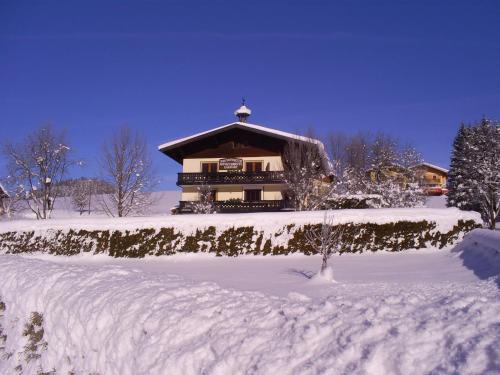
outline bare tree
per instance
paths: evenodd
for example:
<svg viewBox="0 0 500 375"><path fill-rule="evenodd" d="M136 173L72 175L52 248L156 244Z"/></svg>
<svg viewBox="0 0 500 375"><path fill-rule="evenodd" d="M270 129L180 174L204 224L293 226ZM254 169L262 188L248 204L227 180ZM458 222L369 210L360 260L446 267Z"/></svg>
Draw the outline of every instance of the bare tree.
<svg viewBox="0 0 500 375"><path fill-rule="evenodd" d="M100 163L103 179L113 186L114 190L112 194L105 196L101 199L101 204L103 209L108 215L121 217L133 214L143 214L146 209L153 204L150 192L154 185L155 181L152 163L147 147L146 140L137 133L133 133L128 127L122 127L115 133L111 139L103 144Z"/></svg>
<svg viewBox="0 0 500 375"><path fill-rule="evenodd" d="M347 137L341 134L334 134L330 136L330 150L335 170L335 177L331 186L331 193L327 197L333 202L340 203L346 198L353 200L349 204L365 202L367 198L374 207L410 207L422 205L425 199L420 183L421 171L416 166L422 162L421 156L414 147L407 145L400 148L397 141L389 135L379 132L374 138L365 133L359 133L351 137Z"/></svg>
<svg viewBox="0 0 500 375"><path fill-rule="evenodd" d="M367 171L369 168L369 164L371 144L370 135L365 133L359 133L351 137L346 138L343 142L344 151L336 151L344 159L342 168L340 169L341 173L337 173L334 188L338 194L351 194L358 195L367 193L367 183L369 182L367 178Z"/></svg>
<svg viewBox="0 0 500 375"><path fill-rule="evenodd" d="M390 136L386 134L379 132L371 145L370 156L370 170L374 173L376 182L379 183L383 181L389 177L388 173L397 163L397 141Z"/></svg>
<svg viewBox="0 0 500 375"><path fill-rule="evenodd" d="M308 138L312 141L291 141L286 145L283 156L285 181L288 188L288 193L293 202L295 209L300 211L316 209L323 200L321 197L329 191L324 187L322 182L329 172L328 162L321 150L323 145L311 137Z"/></svg>
<svg viewBox="0 0 500 375"><path fill-rule="evenodd" d="M333 254L341 251L341 249L343 238L343 231L342 227L334 225L334 217L327 211L325 211L323 222L318 226L311 226L305 233L306 243L313 248L316 252L322 256L322 262L319 274L324 276L328 266L328 261Z"/></svg>
<svg viewBox="0 0 500 375"><path fill-rule="evenodd" d="M334 175L338 177L344 175L345 171L348 167L347 158L347 146L349 139L346 135L340 132L331 132L328 137L329 145L329 152L333 170Z"/></svg>
<svg viewBox="0 0 500 375"><path fill-rule="evenodd" d="M65 132L55 132L51 126L47 125L39 128L27 136L24 141L18 144L6 143L2 151L7 159L8 178L13 188L14 199L23 199L31 211L35 214L37 219L49 219L56 199L59 195L59 190L55 187L66 175L70 166L75 163L70 159L70 149L66 141Z"/></svg>
<svg viewBox="0 0 500 375"><path fill-rule="evenodd" d="M77 209L81 215L87 211L89 215L91 211L91 201L94 190L93 181L89 179L80 179L74 181L71 187L70 196L73 207Z"/></svg>
<svg viewBox="0 0 500 375"><path fill-rule="evenodd" d="M370 158L371 138L369 134L363 133L358 133L346 141L345 149L346 167L355 174L364 176L366 172L370 166Z"/></svg>
<svg viewBox="0 0 500 375"><path fill-rule="evenodd" d="M413 207L422 206L425 202L425 196L421 184L421 180L422 170L417 167L423 161L420 153L412 146L408 144L400 148L397 142L389 136L383 134L379 134L373 146L372 153L372 167L371 172L373 177L368 186L370 193L380 196L380 207Z"/></svg>

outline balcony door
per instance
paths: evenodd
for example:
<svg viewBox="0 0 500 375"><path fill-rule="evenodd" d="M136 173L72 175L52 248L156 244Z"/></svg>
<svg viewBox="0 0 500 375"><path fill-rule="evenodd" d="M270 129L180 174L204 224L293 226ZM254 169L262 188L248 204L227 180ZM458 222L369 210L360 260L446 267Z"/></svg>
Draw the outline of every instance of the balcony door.
<svg viewBox="0 0 500 375"><path fill-rule="evenodd" d="M202 173L216 173L217 171L217 167L218 163L216 162L204 162L201 164L202 168Z"/></svg>
<svg viewBox="0 0 500 375"><path fill-rule="evenodd" d="M247 189L249 190L244 190L244 195L245 201L252 202L261 201L261 194L262 190L258 189Z"/></svg>
<svg viewBox="0 0 500 375"><path fill-rule="evenodd" d="M262 162L260 161L253 161L249 162L246 162L245 165L246 172L261 172L262 170Z"/></svg>

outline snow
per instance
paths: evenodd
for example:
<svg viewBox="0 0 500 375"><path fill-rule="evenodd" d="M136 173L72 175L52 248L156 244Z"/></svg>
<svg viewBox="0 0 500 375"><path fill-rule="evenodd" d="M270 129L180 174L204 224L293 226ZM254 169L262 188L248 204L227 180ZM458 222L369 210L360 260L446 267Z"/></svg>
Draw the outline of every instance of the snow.
<svg viewBox="0 0 500 375"><path fill-rule="evenodd" d="M331 267L325 267L327 268L322 271L320 271L314 274L310 278L310 282L312 285L316 285L327 284L325 285L338 282L334 279L334 275L333 268Z"/></svg>
<svg viewBox="0 0 500 375"><path fill-rule="evenodd" d="M448 169L446 169L442 167L426 162L422 162L424 163L419 164L419 166L421 165L429 167L442 172L447 173L448 173Z"/></svg>
<svg viewBox="0 0 500 375"><path fill-rule="evenodd" d="M493 279L480 280L462 264L459 254L478 251L474 247L466 246L458 250L409 251L404 253L334 256L331 263L337 283L313 284L306 276L319 268L321 258L300 256L267 258L261 257L218 258L197 255L133 260L86 256L69 258L38 255L40 259L0 254L0 298L7 306L0 323L7 338L4 351L13 354L0 361L0 373L10 373L21 363L25 374L32 374L55 369L57 373L144 374L182 373L187 374L320 374L497 374L500 368L500 294ZM21 335L26 320L34 310L42 314L46 350L40 349L41 357L26 363L23 354L27 339ZM499 250L499 242L480 232L473 232L472 238L479 237ZM242 283L243 276L238 274L246 269L246 282ZM303 272L288 272L291 266Z"/></svg>
<svg viewBox="0 0 500 375"><path fill-rule="evenodd" d="M98 197L93 197L91 204L91 214L85 213L82 215L73 207L70 197L60 197L56 199L54 209L51 215L51 218L56 219L62 219L75 218L88 220L90 216L93 220L97 217L107 218L108 217L100 205ZM153 203L146 213L149 216L163 216L170 215L171 208L178 204L181 199L181 191L159 191L151 193L151 198ZM20 218L33 219L35 216L32 211L27 208L15 214L16 218Z"/></svg>
<svg viewBox="0 0 500 375"><path fill-rule="evenodd" d="M251 115L252 111L247 106L243 105L242 104L234 113L235 115L242 114L246 114Z"/></svg>
<svg viewBox="0 0 500 375"><path fill-rule="evenodd" d="M185 233L192 233L196 230L214 226L220 231L233 227L254 226L255 230L262 231L266 234L275 233L291 223L298 225L321 223L324 218L324 211L303 211L301 212L284 212L262 213L231 214L195 215L183 215L132 217L119 218L78 216L47 220L7 220L0 223L0 232L19 231L33 231L81 229L90 230L133 230L145 228L152 228L173 227ZM437 230L448 233L459 220L475 220L478 224L482 222L478 213L463 211L453 208L442 209L426 208L392 208L388 209L356 209L334 210L333 224L352 223L368 223L381 224L399 221L421 221L425 220L436 223Z"/></svg>
<svg viewBox="0 0 500 375"><path fill-rule="evenodd" d="M495 231L484 229L476 229L466 235L462 243L461 243L453 250L461 255L459 256L463 261L464 265L473 270L477 277L481 279L486 279L490 277L497 276L496 280L500 288L500 277L498 276L500 268L500 231Z"/></svg>
<svg viewBox="0 0 500 375"><path fill-rule="evenodd" d="M115 258L103 255L94 255L84 254L69 257L55 256L41 253L29 256L66 265L107 266L117 266L140 271L150 275L174 274L195 282L213 282L225 288L236 288L240 290L260 292L285 297L291 292L299 292L311 298L323 297L336 289L319 287L305 281L313 278L321 266L321 256L308 256L300 254L285 256L258 256L218 257L212 254L198 253L179 254L163 257L147 257L143 259L123 258ZM459 256L447 250L438 250L431 248L394 253L390 252L378 252L372 255L364 254L351 254L333 255L329 263L333 267L333 278L340 283L359 286L361 291L363 286L374 283L390 283L405 284L425 282L441 283L452 282L471 282L477 279L473 271L465 269Z"/></svg>
<svg viewBox="0 0 500 375"><path fill-rule="evenodd" d="M447 199L446 195L443 195L439 196L430 196L426 197L426 201L425 206L431 208L446 208L447 206Z"/></svg>

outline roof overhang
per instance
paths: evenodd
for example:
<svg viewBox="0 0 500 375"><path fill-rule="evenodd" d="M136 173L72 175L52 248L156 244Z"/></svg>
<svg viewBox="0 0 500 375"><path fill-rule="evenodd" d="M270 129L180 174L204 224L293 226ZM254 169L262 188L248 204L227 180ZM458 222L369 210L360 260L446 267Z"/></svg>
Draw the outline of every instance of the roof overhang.
<svg viewBox="0 0 500 375"><path fill-rule="evenodd" d="M186 137L178 139L162 144L157 148L161 151L165 151L201 139L226 131L235 128L240 128L242 129L288 141L301 141L314 143L320 145L324 148L323 144L319 140L273 129L259 125L240 122L234 122Z"/></svg>
<svg viewBox="0 0 500 375"><path fill-rule="evenodd" d="M331 169L331 165L323 143L316 139L282 131L254 124L239 122L234 122L186 137L181 138L159 145L158 150L168 155L168 151L174 150L192 142L194 142L234 129L241 129L255 133L282 140L288 142L306 142L316 144Z"/></svg>
<svg viewBox="0 0 500 375"><path fill-rule="evenodd" d="M435 165L425 162L418 164L413 168L423 167L422 166L430 168L447 174L449 171L446 169L439 166Z"/></svg>

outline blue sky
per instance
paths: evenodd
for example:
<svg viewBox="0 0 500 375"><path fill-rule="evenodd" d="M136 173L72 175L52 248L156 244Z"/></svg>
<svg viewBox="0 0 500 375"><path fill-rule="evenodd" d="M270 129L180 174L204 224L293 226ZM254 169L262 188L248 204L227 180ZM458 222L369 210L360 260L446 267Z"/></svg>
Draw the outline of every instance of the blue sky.
<svg viewBox="0 0 500 375"><path fill-rule="evenodd" d="M179 165L156 151L157 144L233 121L233 114L243 95L254 112L249 122L294 132L314 127L320 135L332 130L349 132L381 130L415 144L429 161L447 167L451 143L460 122L471 122L485 116L500 119L500 1L494 1L187 1L0 1L0 124L2 138L18 140L40 124L51 122L57 127L66 128L72 145L79 157L87 160L87 168L73 171L75 175L96 175L96 157L103 139L124 123L147 136L164 189L173 189Z"/></svg>

